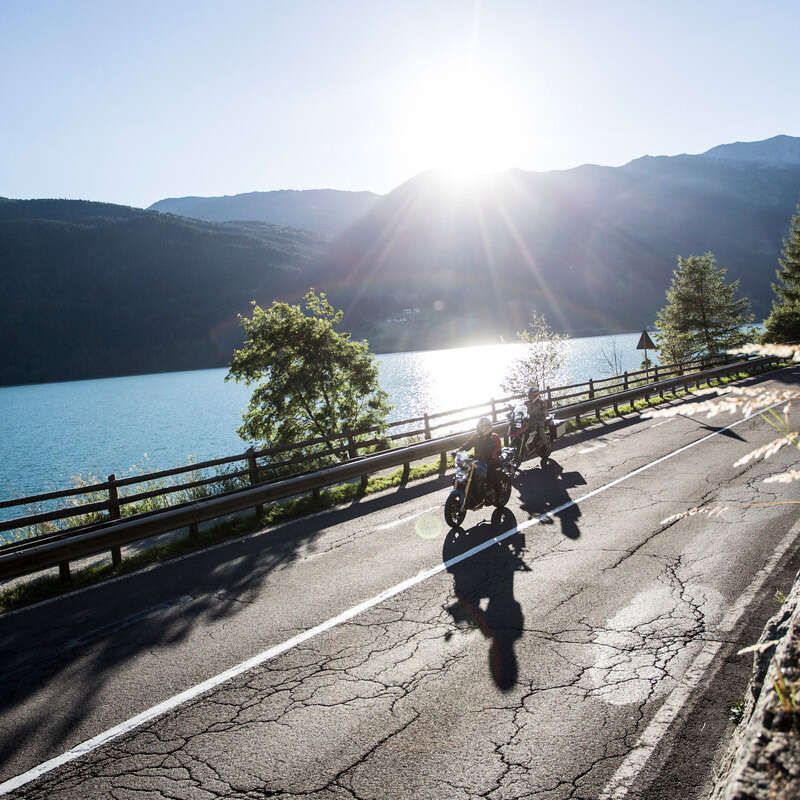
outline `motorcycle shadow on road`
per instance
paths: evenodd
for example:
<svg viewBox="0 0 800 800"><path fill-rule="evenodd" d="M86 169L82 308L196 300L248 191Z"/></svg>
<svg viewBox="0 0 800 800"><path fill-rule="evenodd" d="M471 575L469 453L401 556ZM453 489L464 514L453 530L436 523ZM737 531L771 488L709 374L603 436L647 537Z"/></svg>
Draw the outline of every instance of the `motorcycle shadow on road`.
<svg viewBox="0 0 800 800"><path fill-rule="evenodd" d="M587 484L581 473L576 471L564 472L563 468L556 460L550 459L542 466L521 471L513 482L519 492L520 508L528 513L528 517L541 516L572 502L568 489ZM570 539L578 539L581 534L578 524L581 514L578 504L573 504L556 512L551 515L559 520L562 534ZM543 525L553 521L551 516L543 520Z"/></svg>
<svg viewBox="0 0 800 800"><path fill-rule="evenodd" d="M490 642L488 654L490 674L496 686L503 692L508 692L515 686L518 675L518 665L514 645L522 635L524 618L521 606L514 596L514 572L531 570L520 557L525 545L525 536L518 532L474 555L456 563L451 562L470 550L517 526L517 520L507 508L493 514L493 523L484 521L466 530L462 528L452 528L445 538L442 557L449 573L453 575L455 602L446 608L458 627L478 629ZM448 632L446 638L450 638L453 632Z"/></svg>

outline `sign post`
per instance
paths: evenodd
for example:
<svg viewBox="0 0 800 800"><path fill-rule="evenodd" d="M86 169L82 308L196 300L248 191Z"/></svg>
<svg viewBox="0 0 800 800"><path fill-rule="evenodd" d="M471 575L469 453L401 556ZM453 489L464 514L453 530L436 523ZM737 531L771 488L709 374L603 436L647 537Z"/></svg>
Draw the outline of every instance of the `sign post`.
<svg viewBox="0 0 800 800"><path fill-rule="evenodd" d="M647 350L650 349L654 350L656 347L646 329L642 331L642 333L636 347L637 350L644 350L644 357L646 378L649 382L649 363L647 354Z"/></svg>

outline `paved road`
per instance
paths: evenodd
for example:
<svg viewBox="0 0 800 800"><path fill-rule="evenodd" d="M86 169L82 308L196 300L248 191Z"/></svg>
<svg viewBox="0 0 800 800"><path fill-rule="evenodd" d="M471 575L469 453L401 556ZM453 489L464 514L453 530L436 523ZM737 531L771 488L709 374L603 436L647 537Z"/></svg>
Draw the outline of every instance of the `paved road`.
<svg viewBox="0 0 800 800"><path fill-rule="evenodd" d="M440 512L446 486L437 480L367 501L247 538L1 618L0 781L9 780L184 691L190 695L162 714L15 789L16 797L141 799L241 797L374 798L563 798L700 796L731 705L741 694L750 662L734 652L757 639L764 619L777 608L771 596L800 565L795 484L763 484L762 478L797 461L797 451L787 447L768 462L732 467L737 458L775 435L759 417L723 431L692 415L691 401L671 420L627 419L565 444L547 469L530 462L521 476L508 514L494 526L479 513L468 514L463 531L447 531ZM262 661L201 694L191 688L259 654ZM800 385L800 368L769 375L760 382Z"/></svg>

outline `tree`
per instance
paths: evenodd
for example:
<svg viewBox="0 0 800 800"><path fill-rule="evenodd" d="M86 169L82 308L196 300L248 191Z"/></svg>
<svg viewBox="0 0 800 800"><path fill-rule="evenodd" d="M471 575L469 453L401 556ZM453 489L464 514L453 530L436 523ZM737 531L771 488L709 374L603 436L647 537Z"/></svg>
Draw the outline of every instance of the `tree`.
<svg viewBox="0 0 800 800"><path fill-rule="evenodd" d="M780 267L777 271L778 283L772 285L776 298L769 316L765 321L766 330L762 338L763 342L780 343L792 343L800 341L800 204L791 220L788 237L783 240L782 256L779 260Z"/></svg>
<svg viewBox="0 0 800 800"><path fill-rule="evenodd" d="M527 329L517 333L518 339L527 345L527 351L525 355L513 362L502 385L504 390L514 394L525 392L529 387L534 386L544 389L558 373L564 365L568 352L568 336L552 331L544 315L533 310Z"/></svg>
<svg viewBox="0 0 800 800"><path fill-rule="evenodd" d="M725 282L726 270L718 266L714 254L708 252L701 256L678 257L678 265L666 295L667 303L658 313L656 323L656 341L662 362L675 363L721 353L737 347L754 338L754 329L742 329L754 319L747 298L737 298L739 281Z"/></svg>
<svg viewBox="0 0 800 800"><path fill-rule="evenodd" d="M351 341L350 334L338 331L344 313L333 308L325 294L310 289L305 295L303 307L275 300L267 310L253 302L252 317L239 317L245 333L244 346L234 351L227 379L255 386L238 433L245 440L263 442L273 446L319 438L324 441L306 452L320 456L317 463L325 462L324 456L343 444L336 435L375 427L380 431L390 408L387 394L379 387L377 364L366 343Z"/></svg>
<svg viewBox="0 0 800 800"><path fill-rule="evenodd" d="M599 359L601 363L608 371L610 375L618 375L623 373L624 358L618 342L617 337L613 336L600 347L600 355Z"/></svg>

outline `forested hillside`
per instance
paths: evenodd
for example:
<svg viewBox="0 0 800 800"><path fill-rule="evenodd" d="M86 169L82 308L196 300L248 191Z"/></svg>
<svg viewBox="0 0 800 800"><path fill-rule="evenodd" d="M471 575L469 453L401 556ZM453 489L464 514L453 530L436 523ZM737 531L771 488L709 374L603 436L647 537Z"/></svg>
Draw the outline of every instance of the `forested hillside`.
<svg viewBox="0 0 800 800"><path fill-rule="evenodd" d="M787 148L785 136L781 137L775 163L768 161L769 149L758 143L758 158L748 159L747 144L732 146L731 158L698 156L645 157L618 168L587 165L570 170L541 173L511 171L480 180L456 192L448 176L433 172L420 175L394 190L326 250L324 269L352 321L379 348L442 346L472 336L505 337L523 325L532 307L545 312L557 328L586 334L640 328L651 322L664 297L678 255L700 254L711 249L751 299L755 313L763 318L770 308L771 288L781 242L800 194L800 147Z"/></svg>
<svg viewBox="0 0 800 800"><path fill-rule="evenodd" d="M0 270L4 286L0 299L0 383L7 384L225 365L239 336L236 314L247 309L252 297L267 303L277 296L294 296L306 285L308 264L319 254L321 240L309 233L264 224L216 225L114 205L75 200L0 201Z"/></svg>

